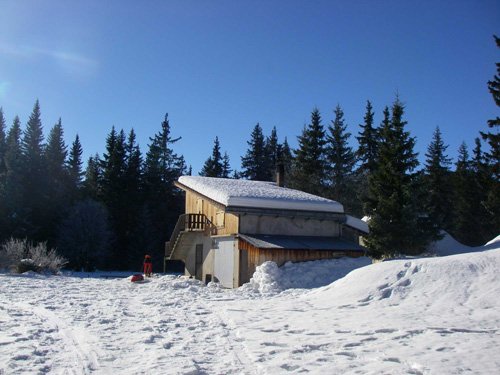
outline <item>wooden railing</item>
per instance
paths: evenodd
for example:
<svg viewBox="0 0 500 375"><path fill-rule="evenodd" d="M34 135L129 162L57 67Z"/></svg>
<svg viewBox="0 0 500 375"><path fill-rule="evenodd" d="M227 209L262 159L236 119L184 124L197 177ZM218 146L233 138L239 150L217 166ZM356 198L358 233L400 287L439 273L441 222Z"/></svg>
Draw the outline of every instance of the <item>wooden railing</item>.
<svg viewBox="0 0 500 375"><path fill-rule="evenodd" d="M173 231L169 242L166 242L165 247L165 257L168 258L170 257L175 247L177 240L182 232L191 231L202 231L206 234L212 235L216 234L216 228L210 220L203 214L181 214L179 218Z"/></svg>

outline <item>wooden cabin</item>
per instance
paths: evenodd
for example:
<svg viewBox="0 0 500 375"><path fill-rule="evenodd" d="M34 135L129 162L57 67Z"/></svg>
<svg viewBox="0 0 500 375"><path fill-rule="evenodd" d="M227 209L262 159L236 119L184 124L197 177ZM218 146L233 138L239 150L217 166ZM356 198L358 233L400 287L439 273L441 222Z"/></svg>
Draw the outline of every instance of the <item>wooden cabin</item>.
<svg viewBox="0 0 500 375"><path fill-rule="evenodd" d="M300 191L282 187L272 182L226 179L195 176L181 176L175 185L186 192L185 214L181 215L165 250L165 265L170 260L182 260L185 265L185 274L206 282L215 281L228 288L238 287L249 281L257 266L267 261L274 261L280 266L289 261L295 262L343 257L343 256L358 257L364 255L364 248L359 245L351 234L360 232L358 228L346 225L348 220L340 203ZM343 230L350 236L342 236Z"/></svg>

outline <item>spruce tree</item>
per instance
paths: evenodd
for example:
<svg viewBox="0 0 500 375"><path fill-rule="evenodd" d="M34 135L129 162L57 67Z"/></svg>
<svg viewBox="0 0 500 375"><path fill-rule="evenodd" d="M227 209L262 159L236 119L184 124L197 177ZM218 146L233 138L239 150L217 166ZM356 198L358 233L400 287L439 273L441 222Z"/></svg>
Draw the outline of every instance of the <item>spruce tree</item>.
<svg viewBox="0 0 500 375"><path fill-rule="evenodd" d="M397 97L392 107L392 114L390 122L384 124L381 130L378 156L379 164L369 180L369 196L366 206L366 211L370 217L369 225L370 234L366 241L371 255L376 258L392 256L399 254L417 254L424 250L431 237L425 222L421 220L422 216L414 199L412 190L414 181L412 172L418 165L417 155L414 151L415 141L405 129L406 123L403 119L404 107Z"/></svg>
<svg viewBox="0 0 500 375"><path fill-rule="evenodd" d="M369 193L369 181L370 177L376 170L378 163L378 145L380 140L379 131L390 122L390 112L388 107L385 107L383 114L383 120L379 128L374 126L374 112L370 101L367 101L366 111L364 118L364 123L359 125L362 129L358 134L357 138L359 147L356 153L357 159L360 163L355 175L356 185L357 206L355 205L354 213L360 216L368 214L364 211Z"/></svg>
<svg viewBox="0 0 500 375"><path fill-rule="evenodd" d="M61 119L59 120L50 131L47 140L47 144L45 153L45 157L47 166L47 175L49 182L49 190L53 193L58 194L57 198L61 198L60 193L62 194L62 190L67 186L67 172L66 167L67 147L64 140L63 133L63 129ZM57 193L56 190L60 190Z"/></svg>
<svg viewBox="0 0 500 375"><path fill-rule="evenodd" d="M323 195L325 191L326 168L325 153L325 147L326 143L325 136L325 131L321 122L321 116L319 111L316 107L311 114L311 121L309 125L303 129L302 133L298 138L298 149L294 151L295 154L291 179L290 184L293 188L317 195Z"/></svg>
<svg viewBox="0 0 500 375"><path fill-rule="evenodd" d="M327 142L325 147L326 159L328 166L328 177L330 188L330 197L333 199L343 203L347 209L356 197L349 193L353 191L352 181L352 177L355 160L355 156L351 146L349 146L349 140L351 133L347 132L347 125L345 124L343 111L339 104L334 111L335 117L328 129L328 133L326 137Z"/></svg>
<svg viewBox="0 0 500 375"><path fill-rule="evenodd" d="M227 152L225 152L223 157L222 164L222 176L220 177L226 178L230 178L232 171L231 169L229 156Z"/></svg>
<svg viewBox="0 0 500 375"><path fill-rule="evenodd" d="M47 141L45 156L47 168L47 178L48 182L47 189L47 204L45 209L49 225L47 226L45 239L51 246L55 245L56 233L60 220L65 214L64 210L69 206L69 177L66 167L67 148L64 141L63 134L63 129L61 119L59 120L50 131Z"/></svg>
<svg viewBox="0 0 500 375"><path fill-rule="evenodd" d="M467 146L463 141L458 150L458 158L456 164L456 168L454 176L454 190L455 194L454 198L454 225L451 232L452 236L462 243L471 246L477 246L482 244L481 233L481 228L483 224L479 222L476 216L476 208L480 203L476 201L476 187L474 181L474 177L472 169L472 165Z"/></svg>
<svg viewBox="0 0 500 375"><path fill-rule="evenodd" d="M291 149L289 145L286 136L284 142L278 145L278 163L283 165L285 175L285 179L284 183L286 187L290 185L289 181L288 181L291 177L293 162L293 157Z"/></svg>
<svg viewBox="0 0 500 375"><path fill-rule="evenodd" d="M492 172L492 177L489 186L486 200L484 206L489 215L488 226L492 228L497 233L500 226L500 136L499 132L500 124L500 117L497 116L493 119L488 120L488 126L491 130L488 132L481 132L482 137L488 142L490 149L486 156ZM497 107L500 107L500 63L496 63L497 72L492 80L488 81L488 89L492 96ZM497 47L500 47L500 38L494 36Z"/></svg>
<svg viewBox="0 0 500 375"><path fill-rule="evenodd" d="M112 221L118 214L122 204L121 200L121 196L124 189L126 164L125 145L125 134L122 129L118 134L113 126L111 131L106 138L106 151L100 161L102 172L101 184L102 188L102 197L104 202L109 209Z"/></svg>
<svg viewBox="0 0 500 375"><path fill-rule="evenodd" d="M498 182L500 175L500 136L499 132L500 124L500 117L497 117L488 121L488 127L492 129L492 131L486 132L481 132L483 139L487 140L490 146L490 151L487 155L489 161L493 168L494 176ZM500 107L500 63L496 63L497 72L492 80L488 81L488 89L497 107ZM497 47L500 47L500 38L494 36Z"/></svg>
<svg viewBox="0 0 500 375"><path fill-rule="evenodd" d="M265 143L265 151L267 163L268 174L267 179L272 181L276 181L276 171L280 149L280 145L279 145L276 127L273 127L272 131L270 136L266 138Z"/></svg>
<svg viewBox="0 0 500 375"><path fill-rule="evenodd" d="M67 163L66 167L68 172L69 180L70 198L72 202L78 199L80 192L82 188L82 180L84 173L82 170L82 157L83 151L78 134L77 134L71 146Z"/></svg>
<svg viewBox="0 0 500 375"><path fill-rule="evenodd" d="M97 201L102 199L102 191L101 187L102 171L99 154L96 153L94 156L89 157L86 168L84 176L83 187L84 196L93 200Z"/></svg>
<svg viewBox="0 0 500 375"><path fill-rule="evenodd" d="M6 239L8 235L7 230L7 218L6 185L6 172L5 159L4 161L7 146L5 128L5 119L3 114L3 110L0 106L0 243L2 243L4 239Z"/></svg>
<svg viewBox="0 0 500 375"><path fill-rule="evenodd" d="M202 169L198 175L208 177L215 177L219 178L223 176L223 159L221 153L220 144L217 136L214 141L214 147L213 145L212 155L206 160Z"/></svg>
<svg viewBox="0 0 500 375"><path fill-rule="evenodd" d="M451 208L452 188L451 188L449 167L451 164L451 160L446 154L447 145L445 145L439 127L435 128L432 141L427 148L426 158L424 183L425 189L425 207L432 224L436 230L449 230L452 226L452 213Z"/></svg>
<svg viewBox="0 0 500 375"><path fill-rule="evenodd" d="M21 141L22 159L23 166L21 175L22 181L23 205L21 216L24 222L23 228L28 239L36 241L45 241L47 220L45 215L47 204L47 169L45 161L45 148L39 101L37 100L28 121Z"/></svg>
<svg viewBox="0 0 500 375"><path fill-rule="evenodd" d="M144 169L145 197L146 202L145 211L145 217L148 221L149 245L148 250L153 257L154 264L163 265L164 245L169 239L172 231L183 208L183 201L181 192L174 185L175 181L186 172L184 157L176 154L173 149L173 145L181 139L172 137L167 113L161 125L161 131L152 138L146 157Z"/></svg>
<svg viewBox="0 0 500 375"><path fill-rule="evenodd" d="M21 238L26 236L23 226L22 204L23 200L22 181L22 172L23 170L21 144L21 124L18 116L16 116L11 127L8 132L6 140L6 148L4 158L6 171L5 176L4 194L5 196L6 226L3 234L4 238L13 237Z"/></svg>
<svg viewBox="0 0 500 375"><path fill-rule="evenodd" d="M359 173L367 175L373 173L376 168L377 162L378 131L376 127L374 127L374 114L371 102L367 100L366 111L364 118L364 123L359 125L362 129L358 134L357 138L359 145L358 149L356 153L360 164L358 171ZM388 107L384 113L388 122L389 114Z"/></svg>
<svg viewBox="0 0 500 375"><path fill-rule="evenodd" d="M476 222L481 224L477 229L479 243L483 244L496 237L498 228L495 224L496 218L489 213L488 208L489 194L491 190L491 186L496 182L493 177L492 168L488 164L485 156L482 150L481 142L479 138L475 138L475 146L473 150L473 156L471 162L471 170L473 177L473 195L472 200L478 203L475 207Z"/></svg>
<svg viewBox="0 0 500 375"><path fill-rule="evenodd" d="M4 116L2 107L0 107L0 190L4 183L5 173L6 172L5 159L4 161L6 150L7 145L6 136L6 124ZM0 198L1 200L1 196L0 194ZM1 195L1 190L0 193Z"/></svg>
<svg viewBox="0 0 500 375"><path fill-rule="evenodd" d="M111 251L112 264L109 265L118 269L125 269L128 261L125 250L127 245L126 232L126 217L127 203L125 199L126 180L125 176L126 166L126 156L125 145L126 137L123 129L118 133L113 126L111 131L108 135L106 141L106 151L101 160L102 176L101 181L103 202L107 207L110 217L111 228L114 236Z"/></svg>
<svg viewBox="0 0 500 375"><path fill-rule="evenodd" d="M136 134L132 128L128 136L125 148L126 158L126 163L124 179L124 193L123 200L126 204L122 218L124 229L123 237L126 242L125 246L128 267L134 267L143 256L144 250L148 244L142 221L144 217L143 178L143 173L142 169L143 161L139 145L136 142Z"/></svg>
<svg viewBox="0 0 500 375"><path fill-rule="evenodd" d="M257 123L252 132L250 141L246 141L249 147L246 152L245 156L241 158L242 164L242 169L241 173L244 178L251 180L270 181L271 177L269 173L268 161L266 157L265 141L262 129L259 123Z"/></svg>

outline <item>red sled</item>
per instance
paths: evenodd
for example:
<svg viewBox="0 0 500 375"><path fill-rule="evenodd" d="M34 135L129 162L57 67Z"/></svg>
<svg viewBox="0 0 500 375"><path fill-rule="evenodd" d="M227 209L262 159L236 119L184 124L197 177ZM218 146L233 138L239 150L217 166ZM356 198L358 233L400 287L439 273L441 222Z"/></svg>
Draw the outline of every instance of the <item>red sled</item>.
<svg viewBox="0 0 500 375"><path fill-rule="evenodd" d="M132 276L131 281L132 282L137 282L144 281L144 276L141 274L136 274Z"/></svg>

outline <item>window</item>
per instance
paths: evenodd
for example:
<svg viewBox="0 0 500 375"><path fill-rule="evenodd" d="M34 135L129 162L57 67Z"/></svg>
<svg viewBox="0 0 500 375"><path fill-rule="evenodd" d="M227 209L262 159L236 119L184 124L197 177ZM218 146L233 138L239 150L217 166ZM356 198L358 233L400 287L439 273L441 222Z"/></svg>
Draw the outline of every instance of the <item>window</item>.
<svg viewBox="0 0 500 375"><path fill-rule="evenodd" d="M215 225L219 228L224 227L225 223L225 212L223 211L218 211L216 214L216 218Z"/></svg>

